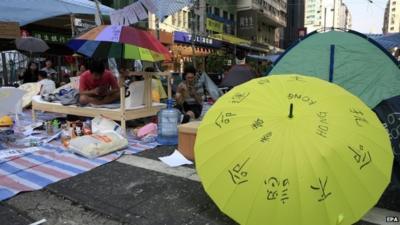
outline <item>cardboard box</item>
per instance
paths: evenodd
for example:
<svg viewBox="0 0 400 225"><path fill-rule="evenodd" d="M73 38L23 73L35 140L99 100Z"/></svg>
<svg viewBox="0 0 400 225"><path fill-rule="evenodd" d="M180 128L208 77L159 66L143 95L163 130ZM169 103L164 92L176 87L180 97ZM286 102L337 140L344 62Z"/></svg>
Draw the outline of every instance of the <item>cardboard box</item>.
<svg viewBox="0 0 400 225"><path fill-rule="evenodd" d="M178 150L189 160L194 161L194 146L198 127L199 127L201 121L195 121L184 124L178 126Z"/></svg>

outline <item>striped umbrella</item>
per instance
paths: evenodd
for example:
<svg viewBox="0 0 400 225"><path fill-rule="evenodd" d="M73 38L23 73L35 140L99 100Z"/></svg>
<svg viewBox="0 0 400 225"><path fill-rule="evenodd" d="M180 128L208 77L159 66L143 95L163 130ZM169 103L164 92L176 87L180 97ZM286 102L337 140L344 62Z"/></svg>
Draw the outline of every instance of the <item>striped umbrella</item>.
<svg viewBox="0 0 400 225"><path fill-rule="evenodd" d="M166 48L153 36L149 32L128 26L110 25L101 25L68 42L68 46L75 51L88 57L107 58L113 58L136 59L152 62L166 60L170 60L171 58L170 54Z"/></svg>

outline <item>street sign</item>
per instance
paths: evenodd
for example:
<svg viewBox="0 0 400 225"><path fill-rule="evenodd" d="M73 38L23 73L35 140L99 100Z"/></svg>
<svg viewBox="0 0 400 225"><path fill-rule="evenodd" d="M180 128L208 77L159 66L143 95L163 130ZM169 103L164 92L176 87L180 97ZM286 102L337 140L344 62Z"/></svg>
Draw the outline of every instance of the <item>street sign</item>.
<svg viewBox="0 0 400 225"><path fill-rule="evenodd" d="M16 22L1 22L0 20L0 39L14 39L20 37L20 28L18 23Z"/></svg>

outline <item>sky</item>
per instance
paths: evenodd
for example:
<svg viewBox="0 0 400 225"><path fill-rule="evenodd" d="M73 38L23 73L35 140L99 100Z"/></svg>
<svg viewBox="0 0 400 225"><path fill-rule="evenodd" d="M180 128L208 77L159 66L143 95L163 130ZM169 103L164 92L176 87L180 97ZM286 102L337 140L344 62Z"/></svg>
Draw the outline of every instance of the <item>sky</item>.
<svg viewBox="0 0 400 225"><path fill-rule="evenodd" d="M342 0L348 7L352 15L352 29L362 33L382 33L384 11L388 0L372 0L373 3L370 3L369 0Z"/></svg>

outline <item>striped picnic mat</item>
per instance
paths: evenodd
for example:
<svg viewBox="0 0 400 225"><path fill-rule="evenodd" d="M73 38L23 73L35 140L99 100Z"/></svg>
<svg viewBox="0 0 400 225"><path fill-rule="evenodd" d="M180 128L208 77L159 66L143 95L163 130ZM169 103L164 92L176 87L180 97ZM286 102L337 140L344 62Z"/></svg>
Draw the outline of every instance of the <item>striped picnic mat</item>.
<svg viewBox="0 0 400 225"><path fill-rule="evenodd" d="M130 137L128 138L129 146L127 149L112 153L108 155L91 160L66 151L60 146L56 144L47 144L40 146L38 151L7 161L0 162L0 201L7 199L23 191L31 191L40 189L50 184L82 173L112 161L124 154L135 154L144 150L154 148L159 144L157 143L143 143Z"/></svg>

